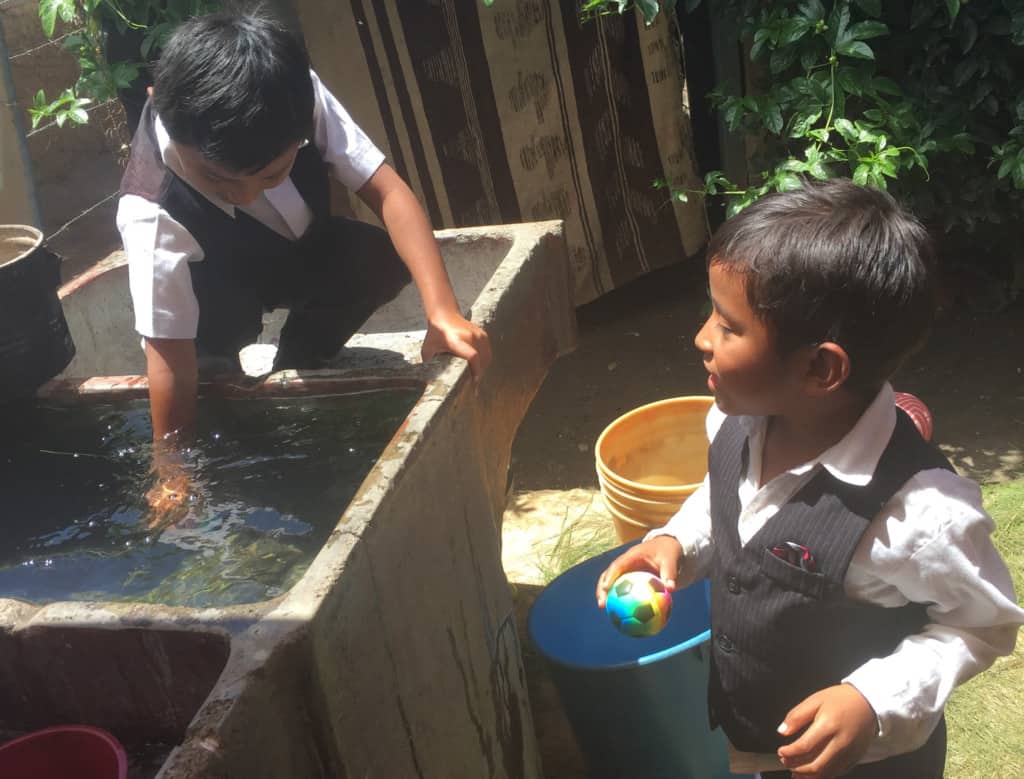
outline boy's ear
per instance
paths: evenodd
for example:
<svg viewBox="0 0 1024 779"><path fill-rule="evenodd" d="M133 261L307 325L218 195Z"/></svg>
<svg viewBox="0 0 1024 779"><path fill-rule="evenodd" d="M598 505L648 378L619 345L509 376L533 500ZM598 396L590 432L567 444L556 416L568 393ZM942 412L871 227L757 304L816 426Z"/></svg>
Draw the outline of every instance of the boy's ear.
<svg viewBox="0 0 1024 779"><path fill-rule="evenodd" d="M842 387L850 376L851 366L850 358L843 347L833 342L823 342L813 347L807 365L806 384L808 392L815 396L821 396L835 391Z"/></svg>
<svg viewBox="0 0 1024 779"><path fill-rule="evenodd" d="M148 97L152 99L153 93L153 86L151 86L153 85L147 86L146 91Z"/></svg>

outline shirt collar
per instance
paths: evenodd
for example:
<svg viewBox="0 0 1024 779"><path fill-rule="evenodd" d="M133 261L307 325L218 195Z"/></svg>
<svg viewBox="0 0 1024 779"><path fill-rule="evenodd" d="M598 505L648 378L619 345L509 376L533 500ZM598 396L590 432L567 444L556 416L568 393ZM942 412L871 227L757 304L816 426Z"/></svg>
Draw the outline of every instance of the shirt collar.
<svg viewBox="0 0 1024 779"><path fill-rule="evenodd" d="M870 482L883 452L888 445L896 424L896 413L894 392L890 384L886 383L853 427L842 439L816 458L793 468L788 472L797 475L804 474L818 465L829 471L835 478L855 486L864 486ZM739 422L748 435L751 447L763 447L767 418L743 416L739 418Z"/></svg>
<svg viewBox="0 0 1024 779"><path fill-rule="evenodd" d="M235 206L204 190L200 185L185 174L181 159L174 142L169 135L159 116L154 114L154 128L158 146L163 163L178 176L204 197L231 217L235 218Z"/></svg>
<svg viewBox="0 0 1024 779"><path fill-rule="evenodd" d="M894 392L890 384L886 383L852 429L836 444L820 456L819 461L836 478L856 486L864 486L870 482L880 459L890 440L896 425L896 412Z"/></svg>

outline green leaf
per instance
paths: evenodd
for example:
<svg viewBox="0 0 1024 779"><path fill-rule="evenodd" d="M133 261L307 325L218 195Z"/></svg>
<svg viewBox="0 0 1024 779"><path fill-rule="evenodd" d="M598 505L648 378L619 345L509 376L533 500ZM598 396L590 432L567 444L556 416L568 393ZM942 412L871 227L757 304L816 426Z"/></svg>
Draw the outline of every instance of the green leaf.
<svg viewBox="0 0 1024 779"><path fill-rule="evenodd" d="M826 13L824 6L819 0L805 0L800 3L798 12L800 16L806 19L811 26L820 20L824 20Z"/></svg>
<svg viewBox="0 0 1024 779"><path fill-rule="evenodd" d="M660 10L659 2L656 0L636 0L636 4L643 14L646 25L652 25Z"/></svg>
<svg viewBox="0 0 1024 779"><path fill-rule="evenodd" d="M735 130L739 128L742 123L744 108L740 101L734 101L725 104L723 115L727 125L730 130Z"/></svg>
<svg viewBox="0 0 1024 779"><path fill-rule="evenodd" d="M786 173L776 178L776 189L781 192L795 190L803 188L803 183L797 175L790 173Z"/></svg>
<svg viewBox="0 0 1024 779"><path fill-rule="evenodd" d="M867 82L867 74L862 70L858 68L844 67L838 67L836 75L837 80L844 90L852 94L858 95L862 95Z"/></svg>
<svg viewBox="0 0 1024 779"><path fill-rule="evenodd" d="M879 93L895 96L900 96L904 93L896 82L889 78L880 76L876 76L871 79L870 86L873 90Z"/></svg>
<svg viewBox="0 0 1024 779"><path fill-rule="evenodd" d="M809 71L818 63L821 58L818 52L813 48L808 48L803 51L800 56L800 62L801 66L805 71Z"/></svg>
<svg viewBox="0 0 1024 779"><path fill-rule="evenodd" d="M76 10L74 0L64 0L58 4L58 13L62 21L66 22L70 22L75 18Z"/></svg>
<svg viewBox="0 0 1024 779"><path fill-rule="evenodd" d="M808 166L808 172L815 178L819 180L825 180L829 178L829 172L822 163L818 162Z"/></svg>
<svg viewBox="0 0 1024 779"><path fill-rule="evenodd" d="M783 127L783 120L780 107L777 105L766 105L761 115L765 126L769 131L776 135L780 134Z"/></svg>
<svg viewBox="0 0 1024 779"><path fill-rule="evenodd" d="M841 54L852 57L864 59L874 59L874 53L869 46L861 41L844 41L837 45L837 51Z"/></svg>
<svg viewBox="0 0 1024 779"><path fill-rule="evenodd" d="M838 118L834 124L835 128L848 142L852 142L857 139L858 133L857 129L851 121L845 118Z"/></svg>
<svg viewBox="0 0 1024 779"><path fill-rule="evenodd" d="M1011 171L1017 163L1016 157L1009 157L1003 160L998 170L997 177L999 179L1004 179Z"/></svg>
<svg viewBox="0 0 1024 779"><path fill-rule="evenodd" d="M787 46L801 39L811 28L811 24L806 17L800 16L789 18L783 25L779 36L778 43L781 46Z"/></svg>
<svg viewBox="0 0 1024 779"><path fill-rule="evenodd" d="M38 11L42 28L45 35L49 39L53 37L56 22L57 12L57 8L61 0L40 0Z"/></svg>
<svg viewBox="0 0 1024 779"><path fill-rule="evenodd" d="M857 23L851 26L847 32L847 38L853 40L867 40L889 34L889 29L885 23L871 20Z"/></svg>
<svg viewBox="0 0 1024 779"><path fill-rule="evenodd" d="M838 47L838 44L847 40L847 29L850 19L850 15L849 6L844 2L837 2L834 7L828 21L828 29L826 37L832 44Z"/></svg>
<svg viewBox="0 0 1024 779"><path fill-rule="evenodd" d="M797 47L791 46L787 46L773 51L770 58L770 72L774 75L780 74L792 65L796 59L798 52Z"/></svg>
<svg viewBox="0 0 1024 779"><path fill-rule="evenodd" d="M974 19L969 16L965 16L959 28L959 40L961 48L961 52L965 54L973 47L978 37L978 26Z"/></svg>
<svg viewBox="0 0 1024 779"><path fill-rule="evenodd" d="M951 23L957 19L961 6L961 0L945 0Z"/></svg>
<svg viewBox="0 0 1024 779"><path fill-rule="evenodd" d="M863 185L867 185L870 173L869 165L863 164L858 165L853 174L853 180L856 184Z"/></svg>
<svg viewBox="0 0 1024 779"><path fill-rule="evenodd" d="M76 124L86 124L89 120L87 112L81 108L75 108L68 111L69 118Z"/></svg>
<svg viewBox="0 0 1024 779"><path fill-rule="evenodd" d="M805 136L813 125L821 118L822 110L820 109L807 114L796 114L789 134L790 138L797 138Z"/></svg>

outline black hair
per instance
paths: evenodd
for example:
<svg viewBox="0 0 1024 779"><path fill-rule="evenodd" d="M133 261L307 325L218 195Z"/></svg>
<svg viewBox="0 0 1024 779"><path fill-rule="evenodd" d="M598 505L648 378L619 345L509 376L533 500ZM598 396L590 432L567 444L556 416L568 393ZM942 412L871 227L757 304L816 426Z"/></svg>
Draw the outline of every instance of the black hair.
<svg viewBox="0 0 1024 779"><path fill-rule="evenodd" d="M914 217L902 209L888 193L838 179L786 192L766 195L723 224L713 237L707 251L708 263L743 274L750 307L773 333L778 351L783 356L802 346L831 341L843 347L852 363L846 387L867 393L876 391L927 338L935 315L932 247L925 227Z"/></svg>
<svg viewBox="0 0 1024 779"><path fill-rule="evenodd" d="M283 153L292 144L312 136L314 99L308 56L300 39L281 23L261 11L249 12L220 12L191 19L179 26L166 44L154 69L154 106L170 137L177 143L195 148L205 157L241 174L260 170Z"/></svg>

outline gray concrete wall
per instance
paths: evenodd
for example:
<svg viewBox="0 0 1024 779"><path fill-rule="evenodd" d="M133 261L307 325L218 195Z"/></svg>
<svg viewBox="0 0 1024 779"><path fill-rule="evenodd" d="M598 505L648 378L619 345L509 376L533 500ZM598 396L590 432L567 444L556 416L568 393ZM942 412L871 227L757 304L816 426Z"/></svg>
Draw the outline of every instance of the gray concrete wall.
<svg viewBox="0 0 1024 779"><path fill-rule="evenodd" d="M15 98L15 89L7 59L6 36L4 26L0 17L0 224L24 224L40 227L41 220L36 201L33 181L27 149L24 139L24 123Z"/></svg>
<svg viewBox="0 0 1024 779"><path fill-rule="evenodd" d="M208 647L189 668L185 649L174 651L178 664L168 662L171 632L230 637L230 653L215 683L160 771L161 779L189 777L435 777L439 779L491 777L539 777L540 769L511 597L500 559L500 525L512 439L551 363L575 344L575 321L569 293L569 268L560 222L455 231L441 237L469 260L478 241L482 265L493 262L494 247L503 247L499 262L472 302L473 319L490 333L495 360L482 381L476 385L465 362L446 356L423 366L406 362L390 368L354 360L345 371L274 374L255 389L270 393L340 391L347 383L419 382L425 392L347 508L338 507L340 522L300 582L275 602L223 609L176 609L140 604L55 604L42 608L0 600L0 658L22 682L14 689L25 701L47 689L106 689L109 703L76 694L75 719L139 737L149 731L166 734L174 728L156 719L149 689L165 690L173 678L193 693L220 655ZM29 631L37 642L62 641L94 657L90 645L101 627L111 642L129 630L136 659L129 661L123 649L91 665L55 664L49 677L25 649ZM18 706L0 704L0 730L44 724L18 716ZM45 395L66 397L77 385L71 380L47 384ZM136 380L128 380L124 392L145 392ZM118 717L127 711L137 714L130 728ZM135 683L136 673L159 682ZM394 332L400 352L407 342Z"/></svg>

